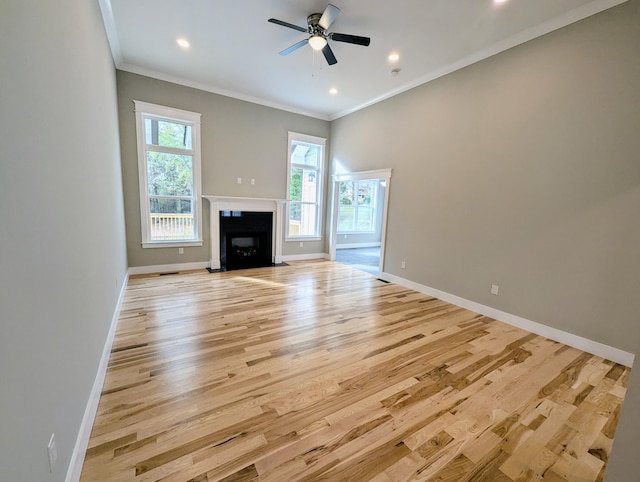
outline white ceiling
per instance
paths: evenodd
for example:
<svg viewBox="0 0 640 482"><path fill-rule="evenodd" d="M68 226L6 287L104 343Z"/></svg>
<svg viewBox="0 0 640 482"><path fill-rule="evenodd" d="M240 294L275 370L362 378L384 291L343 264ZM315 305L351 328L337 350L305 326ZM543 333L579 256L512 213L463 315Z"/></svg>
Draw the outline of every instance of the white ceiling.
<svg viewBox="0 0 640 482"><path fill-rule="evenodd" d="M329 31L372 37L368 47L329 41L339 63L329 67L322 55L305 46L284 57L278 52L306 37L304 33L267 22L272 17L306 28L307 14L323 11L328 2L324 0L99 0L115 62L117 68L257 103L330 120L337 118L511 47L621 3L627 0L509 0L499 5L489 0L330 0L342 10ZM175 44L178 37L187 38L192 45L186 51ZM391 52L397 52L401 59L393 65L387 58ZM390 71L397 68L402 70L395 78ZM331 87L338 89L338 95L328 94Z"/></svg>

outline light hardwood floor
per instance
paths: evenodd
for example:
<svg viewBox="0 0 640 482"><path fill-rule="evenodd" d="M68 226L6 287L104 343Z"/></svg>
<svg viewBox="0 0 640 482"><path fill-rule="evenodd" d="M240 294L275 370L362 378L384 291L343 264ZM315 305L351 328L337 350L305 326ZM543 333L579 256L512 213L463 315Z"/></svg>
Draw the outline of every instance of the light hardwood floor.
<svg viewBox="0 0 640 482"><path fill-rule="evenodd" d="M602 481L628 377L627 368L410 290L334 262L294 262L289 266L209 274L206 270L163 276L132 277L129 281L104 386L82 474L82 481L206 481L373 480L381 482L412 480L449 481Z"/></svg>

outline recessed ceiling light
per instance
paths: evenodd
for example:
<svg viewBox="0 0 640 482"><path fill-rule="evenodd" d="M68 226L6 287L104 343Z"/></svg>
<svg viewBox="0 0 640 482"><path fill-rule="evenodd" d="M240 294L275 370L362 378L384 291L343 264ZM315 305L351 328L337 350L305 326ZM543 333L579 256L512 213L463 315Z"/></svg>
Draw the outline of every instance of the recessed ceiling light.
<svg viewBox="0 0 640 482"><path fill-rule="evenodd" d="M176 41L179 46L183 48L188 48L190 45L189 41L184 38L178 38Z"/></svg>
<svg viewBox="0 0 640 482"><path fill-rule="evenodd" d="M501 3L506 3L507 0L494 0L494 3L500 4Z"/></svg>
<svg viewBox="0 0 640 482"><path fill-rule="evenodd" d="M331 88L329 91L330 94L333 95L337 95L338 91L336 88Z"/></svg>
<svg viewBox="0 0 640 482"><path fill-rule="evenodd" d="M394 52L395 53L391 53L388 57L388 60L391 62L395 62L399 60L399 54Z"/></svg>

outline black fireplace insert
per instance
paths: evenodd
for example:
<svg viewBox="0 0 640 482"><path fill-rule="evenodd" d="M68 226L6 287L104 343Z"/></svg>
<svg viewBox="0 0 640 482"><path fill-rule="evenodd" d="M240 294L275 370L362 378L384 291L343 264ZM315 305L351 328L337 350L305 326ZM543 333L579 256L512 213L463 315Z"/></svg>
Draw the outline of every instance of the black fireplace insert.
<svg viewBox="0 0 640 482"><path fill-rule="evenodd" d="M220 250L221 270L228 270L273 266L272 247L272 234L273 212L232 211L220 211Z"/></svg>

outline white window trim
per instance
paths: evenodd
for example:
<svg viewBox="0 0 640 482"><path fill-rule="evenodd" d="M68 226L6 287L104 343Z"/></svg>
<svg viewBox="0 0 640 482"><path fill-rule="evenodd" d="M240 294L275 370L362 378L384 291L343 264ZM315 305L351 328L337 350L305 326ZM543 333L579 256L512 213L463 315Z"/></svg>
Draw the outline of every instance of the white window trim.
<svg viewBox="0 0 640 482"><path fill-rule="evenodd" d="M138 155L139 192L140 200L141 230L142 240L141 244L143 248L156 248L202 246L203 242L202 229L201 170L201 148L200 141L201 137L200 124L201 114L184 110L134 100L136 121L136 130ZM145 114L190 124L193 132L192 157L193 181L193 210L196 239L190 240L162 240L154 241L150 239L150 220L148 190L146 158L146 147L144 118Z"/></svg>
<svg viewBox="0 0 640 482"><path fill-rule="evenodd" d="M379 182L374 189L374 197L372 205L361 205L364 207L368 207L372 208L372 229L369 231L347 230L338 230L336 234L359 235L367 235L376 234L377 230L377 225L376 221L378 216L377 209L379 190ZM349 180L348 182L353 182L357 185L358 183L375 181L376 180L364 179L359 180ZM357 220L357 216L358 206L356 202L355 206L354 221ZM343 180L342 182L346 182L348 181ZM343 206L339 204L339 207Z"/></svg>
<svg viewBox="0 0 640 482"><path fill-rule="evenodd" d="M322 224L322 211L325 179L326 151L326 138L325 138L288 131L287 184L287 206L285 218L285 241L313 241L322 240L321 228ZM289 209L291 198L290 188L291 176L291 168L292 164L291 159L291 146L293 141L301 142L320 145L322 150L319 162L317 180L318 178L317 216L316 219L315 235L289 235L289 224L290 218ZM304 166L308 168L311 166Z"/></svg>

